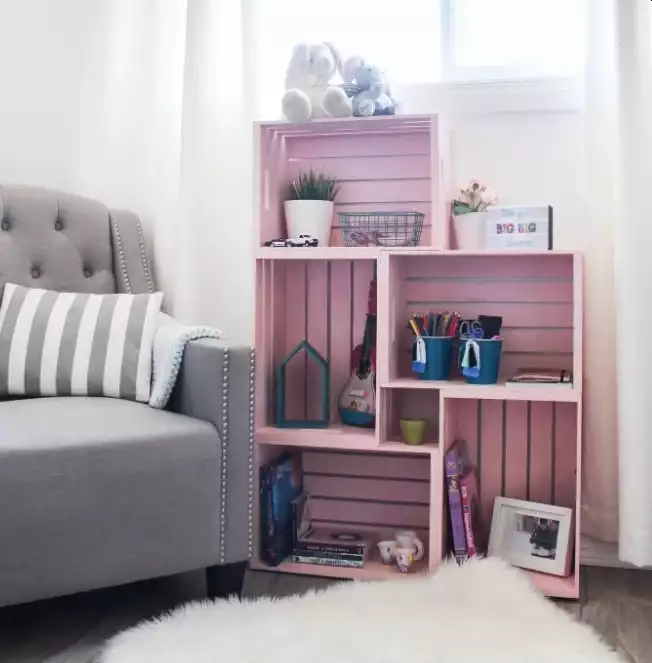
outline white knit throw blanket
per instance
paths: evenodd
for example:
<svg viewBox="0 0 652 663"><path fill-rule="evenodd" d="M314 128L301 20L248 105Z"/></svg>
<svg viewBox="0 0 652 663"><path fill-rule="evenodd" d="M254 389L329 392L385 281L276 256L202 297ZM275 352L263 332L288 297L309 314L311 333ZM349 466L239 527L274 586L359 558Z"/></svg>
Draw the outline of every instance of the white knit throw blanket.
<svg viewBox="0 0 652 663"><path fill-rule="evenodd" d="M206 326L190 326L179 322L167 314L160 313L153 345L152 368L152 385L149 405L154 408L161 409L165 408L173 391L182 362L186 344L191 341L203 338L221 338L222 334L219 330Z"/></svg>

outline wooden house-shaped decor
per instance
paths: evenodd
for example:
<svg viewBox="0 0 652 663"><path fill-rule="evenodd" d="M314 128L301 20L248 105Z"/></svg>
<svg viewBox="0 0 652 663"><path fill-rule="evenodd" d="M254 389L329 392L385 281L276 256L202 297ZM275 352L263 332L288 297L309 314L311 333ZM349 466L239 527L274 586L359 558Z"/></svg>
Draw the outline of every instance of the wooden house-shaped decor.
<svg viewBox="0 0 652 663"><path fill-rule="evenodd" d="M330 417L330 408L329 401L330 387L329 364L307 340L302 340L282 362L278 368L277 381L277 428L327 428ZM300 420L302 419L291 420L287 418L286 410L288 389L288 365L293 361L301 361L301 354L306 362L312 362L318 369L321 384L320 403L320 416L315 419Z"/></svg>

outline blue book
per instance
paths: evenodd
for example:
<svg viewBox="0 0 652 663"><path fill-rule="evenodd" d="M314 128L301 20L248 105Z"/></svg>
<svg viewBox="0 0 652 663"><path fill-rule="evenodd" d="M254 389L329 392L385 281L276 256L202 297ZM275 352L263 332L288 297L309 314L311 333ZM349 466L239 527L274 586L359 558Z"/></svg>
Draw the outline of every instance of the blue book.
<svg viewBox="0 0 652 663"><path fill-rule="evenodd" d="M285 452L278 458L260 468L260 504L261 526L261 557L264 562L272 566L279 566L292 551L295 538L295 527L293 502L303 491L300 457Z"/></svg>

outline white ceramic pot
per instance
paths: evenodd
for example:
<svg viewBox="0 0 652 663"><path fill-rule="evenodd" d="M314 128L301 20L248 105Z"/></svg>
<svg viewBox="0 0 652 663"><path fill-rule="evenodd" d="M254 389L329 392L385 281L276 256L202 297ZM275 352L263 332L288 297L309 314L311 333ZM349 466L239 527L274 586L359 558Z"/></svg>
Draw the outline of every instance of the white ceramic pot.
<svg viewBox="0 0 652 663"><path fill-rule="evenodd" d="M294 238L301 234L309 234L317 239L321 248L329 245L334 209L333 201L313 200L291 200L284 203L288 238Z"/></svg>
<svg viewBox="0 0 652 663"><path fill-rule="evenodd" d="M476 251L485 250L486 246L486 228L487 216L485 212L475 212L467 214L454 215L454 226L456 245L456 249L461 250Z"/></svg>

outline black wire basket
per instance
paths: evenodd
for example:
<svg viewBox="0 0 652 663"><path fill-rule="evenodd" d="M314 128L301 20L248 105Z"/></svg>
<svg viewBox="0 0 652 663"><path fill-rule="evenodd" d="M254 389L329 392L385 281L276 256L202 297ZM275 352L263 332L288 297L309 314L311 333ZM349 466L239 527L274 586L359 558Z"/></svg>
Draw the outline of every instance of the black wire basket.
<svg viewBox="0 0 652 663"><path fill-rule="evenodd" d="M417 212L338 212L342 236L345 245L351 247L368 247L372 246L395 247L419 246L425 214Z"/></svg>

